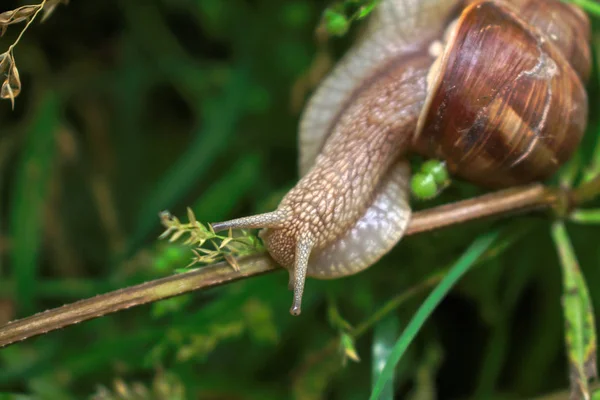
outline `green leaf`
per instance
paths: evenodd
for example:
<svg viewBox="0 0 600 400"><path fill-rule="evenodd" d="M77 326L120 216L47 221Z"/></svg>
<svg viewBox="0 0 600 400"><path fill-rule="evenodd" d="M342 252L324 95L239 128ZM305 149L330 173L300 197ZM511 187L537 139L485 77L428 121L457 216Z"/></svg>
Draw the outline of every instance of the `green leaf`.
<svg viewBox="0 0 600 400"><path fill-rule="evenodd" d="M389 316L381 321L375 326L372 350L372 364L371 373L373 386L381 374L385 365L386 361L389 357L393 349L395 338L397 337L400 327L400 322L396 316ZM386 384L379 398L381 400L393 400L394 391L393 376Z"/></svg>
<svg viewBox="0 0 600 400"><path fill-rule="evenodd" d="M353 329L350 323L342 317L340 313L335 300L331 296L328 302L327 317L328 315L329 324L335 329L342 331L350 331Z"/></svg>
<svg viewBox="0 0 600 400"><path fill-rule="evenodd" d="M360 8L358 12L356 14L356 19L362 19L368 16L374 9L377 4L378 4L379 0L370 0L372 1L367 1L367 3L361 7Z"/></svg>
<svg viewBox="0 0 600 400"><path fill-rule="evenodd" d="M600 209L595 209L593 210L577 210L573 212L570 216L571 221L583 224L600 224Z"/></svg>
<svg viewBox="0 0 600 400"><path fill-rule="evenodd" d="M597 376L596 355L597 345L593 309L586 283L582 274L568 234L563 222L555 222L552 227L552 235L559 254L563 275L563 309L565 321L565 338L570 369L571 393L571 398L590 398L588 381Z"/></svg>
<svg viewBox="0 0 600 400"><path fill-rule="evenodd" d="M343 353L346 357L355 362L360 362L360 358L357 352L355 347L354 340L348 333L342 333L340 341Z"/></svg>
<svg viewBox="0 0 600 400"><path fill-rule="evenodd" d="M328 8L325 12L324 17L327 30L330 34L338 36L342 36L348 31L350 23L343 14L342 14Z"/></svg>
<svg viewBox="0 0 600 400"><path fill-rule="evenodd" d="M27 134L24 153L17 169L17 174L11 200L10 229L13 245L10 259L12 271L16 284L16 303L20 306L23 313L30 313L34 311L35 299L37 295L36 286L44 216L44 207L48 197L49 185L52 174L55 155L55 135L59 122L59 100L55 93L48 91L44 96Z"/></svg>
<svg viewBox="0 0 600 400"><path fill-rule="evenodd" d="M400 359L410 344L433 311L454 285L474 264L481 255L489 248L499 235L496 231L486 234L477 239L465 252L457 262L451 268L448 273L432 292L420 307L406 328L396 342L392 352L388 358L385 366L375 385L370 397L371 400L379 400L386 384L393 376L394 370Z"/></svg>
<svg viewBox="0 0 600 400"><path fill-rule="evenodd" d="M589 0L569 0L570 3L574 4L579 6L586 11L598 17L600 17L600 4L596 3L595 1Z"/></svg>

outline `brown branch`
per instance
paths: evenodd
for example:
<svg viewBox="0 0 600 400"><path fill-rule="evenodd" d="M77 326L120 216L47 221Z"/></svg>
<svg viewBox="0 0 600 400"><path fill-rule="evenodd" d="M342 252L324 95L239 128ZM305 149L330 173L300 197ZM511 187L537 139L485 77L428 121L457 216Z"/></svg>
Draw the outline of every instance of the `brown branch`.
<svg viewBox="0 0 600 400"><path fill-rule="evenodd" d="M508 189L453 203L433 208L416 213L411 221L406 233L408 235L429 231L473 220L496 215L502 215L552 207L558 203L559 193L540 184L536 184L528 186Z"/></svg>
<svg viewBox="0 0 600 400"><path fill-rule="evenodd" d="M266 253L238 260L240 271L234 271L227 263L220 263L183 273L125 288L63 306L11 322L0 328L0 348L23 340L71 325L136 306L153 302L190 292L199 289L212 287L277 270L278 266ZM600 177L587 183L572 193L568 193L548 188L539 184L505 190L415 213L407 230L407 235L433 230L485 217L499 216L536 209L552 208L561 209L566 197L572 203L580 201L588 201L600 192Z"/></svg>
<svg viewBox="0 0 600 400"><path fill-rule="evenodd" d="M227 263L219 263L180 274L173 275L82 300L11 322L0 328L0 347L6 346L22 340L84 321L100 317L107 314L179 295L203 288L208 288L245 278L276 270L277 266L268 256L263 254L245 258L238 261L241 270L237 273Z"/></svg>

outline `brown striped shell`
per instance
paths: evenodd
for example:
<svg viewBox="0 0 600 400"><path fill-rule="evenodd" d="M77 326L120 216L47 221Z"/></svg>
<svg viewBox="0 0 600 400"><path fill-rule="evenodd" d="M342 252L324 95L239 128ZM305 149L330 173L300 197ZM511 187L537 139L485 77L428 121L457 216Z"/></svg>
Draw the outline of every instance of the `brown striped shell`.
<svg viewBox="0 0 600 400"><path fill-rule="evenodd" d="M543 14L530 11L530 0L516 0L513 4L490 0L474 2L464 10L450 35L443 53L431 69L428 85L428 96L421 114L414 142L420 152L447 160L450 171L472 182L486 187L502 187L544 179L554 173L575 151L584 133L587 119L587 97L582 81L589 74L590 62L587 40L574 45L562 38L589 37L589 23L585 15L577 9L553 0L544 2ZM556 16L559 11L562 19L573 23L560 25ZM537 28L524 19L536 21Z"/></svg>

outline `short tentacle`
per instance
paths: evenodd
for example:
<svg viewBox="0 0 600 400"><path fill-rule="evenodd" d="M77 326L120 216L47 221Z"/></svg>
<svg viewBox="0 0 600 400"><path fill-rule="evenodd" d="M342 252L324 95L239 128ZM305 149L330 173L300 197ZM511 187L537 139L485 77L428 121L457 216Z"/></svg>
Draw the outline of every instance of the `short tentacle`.
<svg viewBox="0 0 600 400"><path fill-rule="evenodd" d="M302 298L310 254L314 244L314 239L308 234L304 234L299 237L296 248L294 267L290 274L293 274L293 288L294 292L293 297L293 303L289 313L296 316L301 313L301 306Z"/></svg>
<svg viewBox="0 0 600 400"><path fill-rule="evenodd" d="M285 221L285 214L277 210L275 211L231 220L222 222L212 223L211 225L214 231L217 232L230 229L247 229L270 228L279 228Z"/></svg>

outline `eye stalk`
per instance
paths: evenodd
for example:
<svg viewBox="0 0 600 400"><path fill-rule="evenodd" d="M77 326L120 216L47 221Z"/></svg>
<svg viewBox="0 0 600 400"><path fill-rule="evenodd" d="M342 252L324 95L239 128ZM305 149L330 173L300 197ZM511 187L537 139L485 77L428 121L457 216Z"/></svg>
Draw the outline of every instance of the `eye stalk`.
<svg viewBox="0 0 600 400"><path fill-rule="evenodd" d="M300 315L302 298L310 255L315 242L313 235L308 231L304 231L295 238L294 229L288 229L295 224L285 220L287 213L277 210L273 212L210 224L215 232L232 229L250 229L265 228L259 233L275 260L284 266L290 266L290 287L294 292L290 313L295 316Z"/></svg>
<svg viewBox="0 0 600 400"><path fill-rule="evenodd" d="M232 229L248 229L271 228L275 228L282 225L285 220L285 216L275 210L274 212L267 213L225 221L223 222L211 223L212 228L216 232Z"/></svg>

